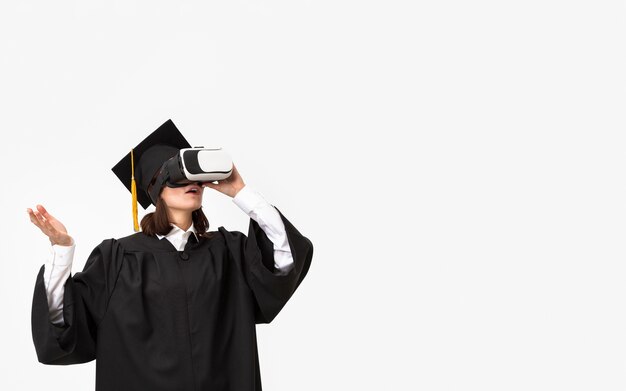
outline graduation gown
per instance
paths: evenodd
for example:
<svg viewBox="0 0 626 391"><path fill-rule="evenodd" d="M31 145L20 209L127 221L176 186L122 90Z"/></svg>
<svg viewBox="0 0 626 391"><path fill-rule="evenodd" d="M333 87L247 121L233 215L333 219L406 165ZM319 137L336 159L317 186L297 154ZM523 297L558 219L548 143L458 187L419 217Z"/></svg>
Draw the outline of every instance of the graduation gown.
<svg viewBox="0 0 626 391"><path fill-rule="evenodd" d="M56 365L78 364L96 360L96 391L148 390L152 391L249 390L262 390L256 339L256 324L272 322L308 273L313 253L313 245L277 209L284 223L294 263L291 269L283 271L274 267L273 244L255 220L250 219L248 234L219 227L210 238L201 238L198 244L190 239L184 251L179 251L167 240L160 240L140 232L118 239L104 239L90 254L82 272L70 276L65 283L63 314L65 323L59 327L50 321L42 266L36 278L32 306L32 335L39 363Z"/></svg>

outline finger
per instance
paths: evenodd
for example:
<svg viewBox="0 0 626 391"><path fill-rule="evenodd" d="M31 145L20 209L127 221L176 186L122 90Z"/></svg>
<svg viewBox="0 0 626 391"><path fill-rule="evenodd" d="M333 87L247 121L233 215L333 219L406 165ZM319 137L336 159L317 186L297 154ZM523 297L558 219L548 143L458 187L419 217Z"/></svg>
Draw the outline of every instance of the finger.
<svg viewBox="0 0 626 391"><path fill-rule="evenodd" d="M38 204L37 206L37 210L48 220L53 218L53 216L49 214L49 213L46 208L45 209L43 205Z"/></svg>
<svg viewBox="0 0 626 391"><path fill-rule="evenodd" d="M40 213L36 210L33 210L33 215L38 223L39 226L43 227L43 218Z"/></svg>
<svg viewBox="0 0 626 391"><path fill-rule="evenodd" d="M39 226L39 222L33 212L29 207L27 210L27 212L29 216L30 221L34 224L40 228L42 228Z"/></svg>
<svg viewBox="0 0 626 391"><path fill-rule="evenodd" d="M47 218L40 213L37 213L37 214L42 222L42 226L45 231L49 236L58 234L58 230L52 225L51 220Z"/></svg>
<svg viewBox="0 0 626 391"><path fill-rule="evenodd" d="M44 234L48 235L45 228L44 227L43 222L38 214L38 212L32 210L30 214L31 220Z"/></svg>
<svg viewBox="0 0 626 391"><path fill-rule="evenodd" d="M44 232L47 232L48 231L49 223L45 217L41 215L42 214L37 211L32 211L35 213L34 214L39 222L40 226Z"/></svg>
<svg viewBox="0 0 626 391"><path fill-rule="evenodd" d="M29 215L30 221L40 229L42 233L49 237L50 237L50 233L49 230L42 221L43 220L39 213L29 208L28 207L27 211Z"/></svg>
<svg viewBox="0 0 626 391"><path fill-rule="evenodd" d="M51 224L50 220L44 218L44 227L47 231L48 232L53 235L57 234L57 229Z"/></svg>

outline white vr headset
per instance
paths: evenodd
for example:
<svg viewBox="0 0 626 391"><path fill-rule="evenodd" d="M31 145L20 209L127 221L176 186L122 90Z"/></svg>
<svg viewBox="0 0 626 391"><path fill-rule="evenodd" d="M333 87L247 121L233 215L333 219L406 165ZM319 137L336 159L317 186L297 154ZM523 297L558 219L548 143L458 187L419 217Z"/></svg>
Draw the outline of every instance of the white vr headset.
<svg viewBox="0 0 626 391"><path fill-rule="evenodd" d="M231 156L220 147L208 148L202 147L182 148L178 154L174 156L165 162L150 183L148 187L148 194L154 200L158 199L161 188L165 185L169 187L182 187L191 184L189 183L218 181L229 177L232 173L233 164Z"/></svg>

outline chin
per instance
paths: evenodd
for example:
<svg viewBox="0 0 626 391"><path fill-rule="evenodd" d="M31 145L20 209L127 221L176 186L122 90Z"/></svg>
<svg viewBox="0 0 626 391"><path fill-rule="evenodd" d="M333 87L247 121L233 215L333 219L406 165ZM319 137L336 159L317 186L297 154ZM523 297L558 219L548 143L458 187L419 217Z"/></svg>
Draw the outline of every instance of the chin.
<svg viewBox="0 0 626 391"><path fill-rule="evenodd" d="M180 205L176 207L175 208L175 209L182 210L190 212L192 212L200 208L201 208L202 204L200 203L196 204L190 204Z"/></svg>

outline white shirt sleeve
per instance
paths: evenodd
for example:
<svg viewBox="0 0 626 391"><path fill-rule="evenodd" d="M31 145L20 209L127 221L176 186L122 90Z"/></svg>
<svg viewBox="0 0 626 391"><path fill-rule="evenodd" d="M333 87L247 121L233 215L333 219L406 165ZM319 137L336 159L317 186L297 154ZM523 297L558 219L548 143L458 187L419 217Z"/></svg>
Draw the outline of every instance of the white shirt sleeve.
<svg viewBox="0 0 626 391"><path fill-rule="evenodd" d="M73 259L75 247L75 243L72 238L72 244L68 246L55 245L51 246L49 256L45 263L43 276L45 285L49 309L50 319L52 323L59 325L64 324L63 310L64 285L70 275Z"/></svg>
<svg viewBox="0 0 626 391"><path fill-rule="evenodd" d="M287 271L293 266L293 260L284 225L279 213L260 193L254 190L245 184L232 199L235 204L239 207L251 218L256 221L264 232L274 245L274 260L276 268Z"/></svg>

